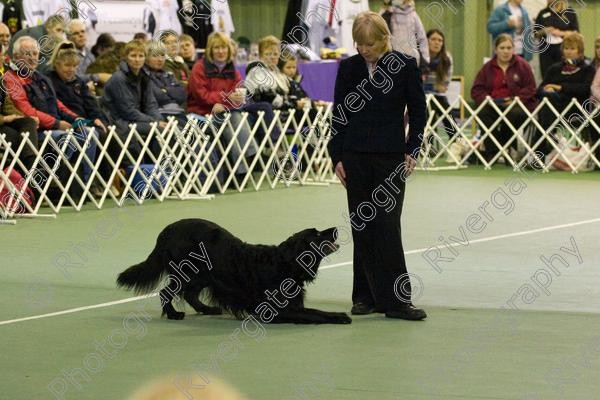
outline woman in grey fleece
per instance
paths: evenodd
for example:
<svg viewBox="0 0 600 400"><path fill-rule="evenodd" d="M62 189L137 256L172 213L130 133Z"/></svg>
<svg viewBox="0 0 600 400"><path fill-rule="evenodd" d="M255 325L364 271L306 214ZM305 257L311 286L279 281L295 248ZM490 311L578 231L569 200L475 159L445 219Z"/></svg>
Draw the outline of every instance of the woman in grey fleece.
<svg viewBox="0 0 600 400"><path fill-rule="evenodd" d="M384 17L388 16L390 21L389 25L392 35L392 43L393 49L399 51L416 58L419 65L421 65L421 57L429 64L429 54L428 43L425 30L420 18L415 9L414 0L389 0L384 2L385 7L381 13Z"/></svg>

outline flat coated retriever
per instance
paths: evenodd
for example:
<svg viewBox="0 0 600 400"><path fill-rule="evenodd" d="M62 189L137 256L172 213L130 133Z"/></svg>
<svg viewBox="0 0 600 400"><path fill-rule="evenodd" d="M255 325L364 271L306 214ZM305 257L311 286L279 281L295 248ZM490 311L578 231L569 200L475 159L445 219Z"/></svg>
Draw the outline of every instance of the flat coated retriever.
<svg viewBox="0 0 600 400"><path fill-rule="evenodd" d="M186 313L176 311L172 304L173 298L183 292L183 298L200 314L221 314L222 309L239 318L256 315L264 323L320 324L324 323L349 324L352 320L347 314L339 312L326 312L304 307L305 284L314 280L319 265L323 258L339 249L335 241L337 236L336 227L320 231L316 229L306 229L293 235L278 245L255 245L244 242L213 222L201 219L184 219L167 226L159 235L154 249L145 261L129 268L118 275L117 285L134 290L138 293L147 293L154 289L163 277L166 285L160 292L162 308L168 319L183 319ZM207 299L217 307L209 306L201 302L199 296L204 288Z"/></svg>

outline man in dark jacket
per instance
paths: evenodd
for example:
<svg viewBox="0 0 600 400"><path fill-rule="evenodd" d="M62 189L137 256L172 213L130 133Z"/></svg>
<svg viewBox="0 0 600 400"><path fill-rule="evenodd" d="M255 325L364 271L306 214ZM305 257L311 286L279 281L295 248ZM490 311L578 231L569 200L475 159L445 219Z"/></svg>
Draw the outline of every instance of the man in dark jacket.
<svg viewBox="0 0 600 400"><path fill-rule="evenodd" d="M50 79L37 71L39 60L39 47L37 42L33 37L23 36L14 42L13 59L14 63L9 71L3 75L3 87L8 89L8 93L13 104L21 113L27 116L36 117L39 121L39 129L38 134L40 141L48 133L52 135L54 141L58 142L58 147L61 147L67 130L74 129L74 136L83 148L90 161L94 163L96 151L96 140L90 139L86 147L85 145L89 133L88 129L79 129L79 124L83 117L75 113L67 107L57 98L55 90ZM77 147L72 143L68 142L64 155L70 160L77 151ZM89 164L83 160L82 165L83 180L87 180L91 176L92 170Z"/></svg>

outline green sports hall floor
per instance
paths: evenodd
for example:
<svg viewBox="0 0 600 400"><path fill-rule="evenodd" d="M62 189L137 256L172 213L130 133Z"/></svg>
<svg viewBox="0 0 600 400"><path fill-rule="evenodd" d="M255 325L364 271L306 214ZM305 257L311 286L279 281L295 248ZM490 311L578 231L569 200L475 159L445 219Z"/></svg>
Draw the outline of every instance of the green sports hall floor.
<svg viewBox="0 0 600 400"><path fill-rule="evenodd" d="M255 400L360 399L515 399L533 400L562 399L600 399L600 171L575 175L557 172L524 177L505 168L488 172L475 167L463 171L418 172L408 185L403 218L403 236L409 271L414 274L416 304L425 308L430 317L424 322L389 320L378 314L354 318L351 325L296 326L292 325L256 326L241 333L237 353L219 353L219 348L241 324L230 316L199 316L189 313L184 321L161 320L157 297L131 301L133 294L114 288L116 274L147 256L160 229L179 218L200 217L213 220L250 243L276 243L304 227L344 226L345 196L342 186L289 188L222 195L211 201L150 201L136 211L131 208L62 213L56 220L19 220L16 226L0 225L2 288L0 299L0 399L126 399L134 389L153 377L174 371L185 371L202 364ZM349 312L351 287L351 245L344 246L324 264L316 282L308 288L308 305L328 310ZM482 232L474 234L464 229L468 219L487 200L490 219ZM69 277L52 264L62 253L81 263L79 268L69 268ZM456 256L443 246L440 237L459 236L462 228L470 244L453 246ZM439 272L423 258L424 250L436 245L447 262L438 262ZM99 238L95 226L110 221L114 230L112 238ZM560 254L569 266L554 263L555 273L540 258ZM82 369L90 380L75 376L78 388L62 374ZM119 348L105 347L103 354L94 343L105 343L109 336ZM519 310L499 311L510 300ZM533 283L532 276L547 287L547 293ZM517 189L517 176L526 184ZM53 395L48 386L63 395ZM88 250L77 243L88 242Z"/></svg>

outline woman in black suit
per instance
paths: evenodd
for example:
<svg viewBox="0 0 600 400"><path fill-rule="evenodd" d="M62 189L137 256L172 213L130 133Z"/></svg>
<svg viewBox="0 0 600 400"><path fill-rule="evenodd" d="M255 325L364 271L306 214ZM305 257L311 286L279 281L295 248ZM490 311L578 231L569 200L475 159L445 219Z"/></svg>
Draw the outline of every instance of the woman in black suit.
<svg viewBox="0 0 600 400"><path fill-rule="evenodd" d="M421 144L426 121L426 105L421 76L414 58L392 50L390 40L391 34L383 18L374 12L362 12L353 23L353 38L359 54L342 61L336 78L332 134L328 147L337 176L346 188L350 215L346 216L351 224L354 243L352 314L357 315L384 312L386 317L419 320L426 318L426 313L412 305L410 280L406 268L402 244L400 223L406 179L413 171ZM410 120L408 138L405 133L404 116L406 106Z"/></svg>

